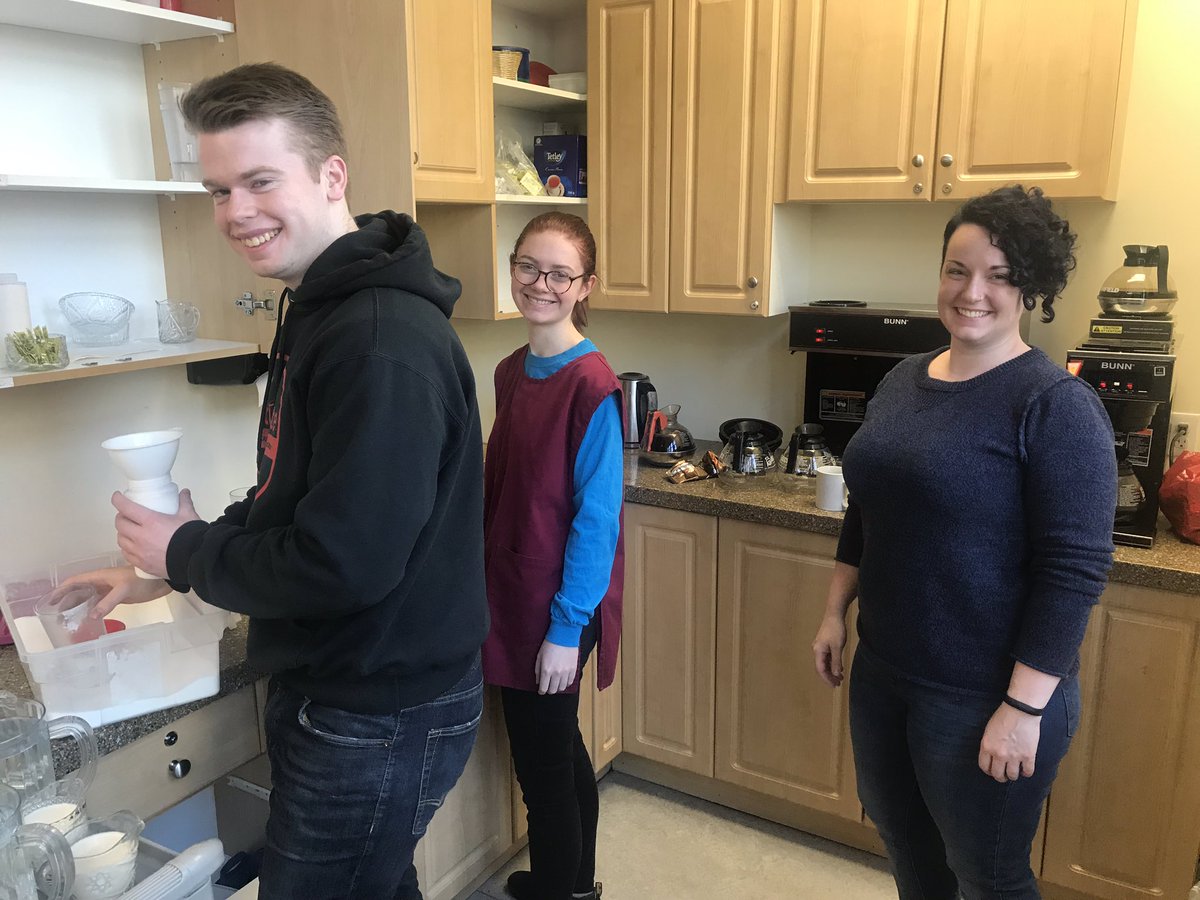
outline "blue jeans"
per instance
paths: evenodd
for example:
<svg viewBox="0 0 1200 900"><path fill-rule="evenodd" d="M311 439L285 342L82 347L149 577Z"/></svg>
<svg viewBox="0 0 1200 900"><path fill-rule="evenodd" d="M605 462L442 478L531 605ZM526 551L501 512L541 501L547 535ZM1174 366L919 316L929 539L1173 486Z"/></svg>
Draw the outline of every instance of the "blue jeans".
<svg viewBox="0 0 1200 900"><path fill-rule="evenodd" d="M337 898L420 900L421 894L412 862L415 846L447 794L462 773L473 746L482 711L482 674L478 659L458 684L430 702L387 715L366 715L314 704L301 694L273 680L264 718L273 785L259 892L260 900L331 900Z"/></svg>
<svg viewBox="0 0 1200 900"><path fill-rule="evenodd" d="M850 687L850 722L860 801L882 836L901 900L1000 900L1035 900L1040 896L1030 862L1031 847L1045 799L1078 724L1080 703L1077 679L1065 679L1055 691L1042 718L1034 775L1001 784L978 768L978 754L985 726L999 705L1000 697L982 697L916 683L906 678L860 645L853 663Z"/></svg>

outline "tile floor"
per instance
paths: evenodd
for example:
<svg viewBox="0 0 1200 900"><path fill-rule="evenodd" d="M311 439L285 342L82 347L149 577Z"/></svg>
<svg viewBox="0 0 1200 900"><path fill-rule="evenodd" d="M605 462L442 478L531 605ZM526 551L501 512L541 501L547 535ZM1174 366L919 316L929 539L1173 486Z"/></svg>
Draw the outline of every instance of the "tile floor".
<svg viewBox="0 0 1200 900"><path fill-rule="evenodd" d="M603 900L826 900L894 900L896 892L885 862L880 858L617 773L610 773L600 782L601 814L598 841L598 879L604 883ZM509 871L529 865L525 850L466 900L512 900L503 887Z"/></svg>

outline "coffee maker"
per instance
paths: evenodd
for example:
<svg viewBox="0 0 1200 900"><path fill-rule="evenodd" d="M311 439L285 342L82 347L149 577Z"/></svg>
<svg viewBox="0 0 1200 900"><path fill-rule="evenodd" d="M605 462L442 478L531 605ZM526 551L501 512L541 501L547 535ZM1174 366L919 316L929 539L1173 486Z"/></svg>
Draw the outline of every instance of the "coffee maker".
<svg viewBox="0 0 1200 900"><path fill-rule="evenodd" d="M1127 245L1125 262L1106 279L1099 293L1102 314L1090 321L1088 337L1067 355L1067 370L1089 383L1097 391L1112 422L1118 470L1117 497L1113 533L1113 543L1144 548L1152 547L1157 527L1159 489L1163 479L1167 453L1174 382L1176 334L1173 318L1167 314L1177 297L1168 273L1167 246Z"/></svg>
<svg viewBox="0 0 1200 900"><path fill-rule="evenodd" d="M904 357L949 345L949 335L932 306L897 304L874 306L858 300L819 300L790 308L789 341L791 352L805 351L806 357L803 422L821 424L830 452L839 458L863 421L867 405L883 377Z"/></svg>

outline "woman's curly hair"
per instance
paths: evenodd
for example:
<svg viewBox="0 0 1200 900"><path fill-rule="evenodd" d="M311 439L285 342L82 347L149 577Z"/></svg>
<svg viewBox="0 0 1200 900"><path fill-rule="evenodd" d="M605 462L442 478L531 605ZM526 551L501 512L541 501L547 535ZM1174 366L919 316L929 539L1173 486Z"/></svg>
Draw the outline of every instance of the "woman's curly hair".
<svg viewBox="0 0 1200 900"><path fill-rule="evenodd" d="M1026 191L1020 184L1001 188L967 201L947 223L944 233L942 255L943 263L950 237L961 224L975 224L987 231L993 244L1004 253L1010 269L1009 282L1019 289L1025 309L1033 310L1041 297L1042 321L1048 323L1054 319L1053 301L1060 295L1076 265L1074 251L1077 235L1070 231L1068 222L1053 211L1050 201L1037 186Z"/></svg>

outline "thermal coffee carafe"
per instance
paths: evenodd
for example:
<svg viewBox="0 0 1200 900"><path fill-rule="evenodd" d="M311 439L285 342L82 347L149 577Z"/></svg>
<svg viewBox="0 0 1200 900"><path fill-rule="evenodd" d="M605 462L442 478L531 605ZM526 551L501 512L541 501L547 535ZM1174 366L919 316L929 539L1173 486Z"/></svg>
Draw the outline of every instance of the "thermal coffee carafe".
<svg viewBox="0 0 1200 900"><path fill-rule="evenodd" d="M645 432L648 413L659 408L656 389L645 374L634 372L624 372L618 376L622 393L622 416L625 438L625 447L631 448L640 446Z"/></svg>

